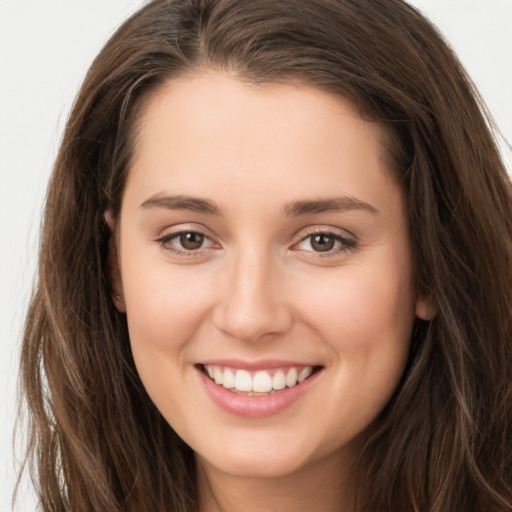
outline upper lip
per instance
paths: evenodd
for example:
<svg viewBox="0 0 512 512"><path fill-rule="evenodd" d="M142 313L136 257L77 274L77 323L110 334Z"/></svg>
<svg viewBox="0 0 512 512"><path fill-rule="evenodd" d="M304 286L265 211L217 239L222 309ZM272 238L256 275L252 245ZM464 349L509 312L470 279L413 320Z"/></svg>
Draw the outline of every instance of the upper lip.
<svg viewBox="0 0 512 512"><path fill-rule="evenodd" d="M294 367L321 366L315 363L273 359L268 359L252 361L248 361L239 359L207 359L209 360L204 360L197 363L199 365L220 366L246 370L251 371L289 367Z"/></svg>

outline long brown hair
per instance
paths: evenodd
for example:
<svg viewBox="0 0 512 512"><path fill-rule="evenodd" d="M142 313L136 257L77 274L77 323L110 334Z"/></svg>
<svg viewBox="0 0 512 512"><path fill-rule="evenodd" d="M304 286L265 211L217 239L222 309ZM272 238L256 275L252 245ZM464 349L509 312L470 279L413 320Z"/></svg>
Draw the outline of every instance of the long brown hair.
<svg viewBox="0 0 512 512"><path fill-rule="evenodd" d="M377 419L357 465L358 509L362 512L486 512L512 510L512 186L497 151L483 105L460 64L430 22L402 0L156 0L147 4L115 33L91 66L70 116L50 184L46 202L37 285L27 318L22 352L21 381L29 413L29 444L27 458L44 512L191 511L197 508L193 453L172 430L146 395L132 360L125 318L113 307L107 257L110 233L102 215L107 208L118 213L139 117L147 99L164 81L207 67L224 70L250 82L293 82L315 86L350 99L365 117L387 126L389 156L407 194L418 290L430 297L437 312L432 322L416 321L408 364L394 397Z"/></svg>

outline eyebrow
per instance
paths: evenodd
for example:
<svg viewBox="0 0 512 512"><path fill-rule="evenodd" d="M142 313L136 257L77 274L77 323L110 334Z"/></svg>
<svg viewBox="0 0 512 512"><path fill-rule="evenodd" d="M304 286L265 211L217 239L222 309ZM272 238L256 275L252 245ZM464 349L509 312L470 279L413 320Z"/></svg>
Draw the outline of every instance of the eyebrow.
<svg viewBox="0 0 512 512"><path fill-rule="evenodd" d="M177 210L185 210L212 215L222 215L222 209L212 201L195 197L182 195L170 196L163 196L158 194L151 197L142 203L140 207L144 209L156 208L163 208Z"/></svg>
<svg viewBox="0 0 512 512"><path fill-rule="evenodd" d="M378 210L369 204L361 200L348 196L344 196L340 197L336 197L316 200L300 201L295 201L284 206L283 210L284 216L293 216L310 215L333 211L363 210L375 215L380 213Z"/></svg>
<svg viewBox="0 0 512 512"><path fill-rule="evenodd" d="M363 210L375 215L380 213L376 208L361 200L348 196L338 197L314 200L301 200L292 202L285 205L282 211L284 216L293 217L318 214L333 211ZM223 211L216 203L210 200L185 195L167 196L156 194L145 201L139 206L143 209L162 208L176 210L185 210L212 215L221 216Z"/></svg>

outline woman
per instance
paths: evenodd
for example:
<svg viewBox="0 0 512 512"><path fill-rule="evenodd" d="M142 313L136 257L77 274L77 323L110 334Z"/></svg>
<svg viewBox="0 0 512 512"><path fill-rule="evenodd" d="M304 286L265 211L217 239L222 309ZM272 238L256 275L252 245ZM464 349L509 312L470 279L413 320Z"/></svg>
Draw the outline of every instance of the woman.
<svg viewBox="0 0 512 512"><path fill-rule="evenodd" d="M512 509L512 374L511 186L473 88L450 50L423 16L402 1L176 0L150 2L119 29L92 64L69 120L47 197L38 282L27 322L22 358L22 379L31 414L30 458L35 465L43 511L229 511L233 510L412 511L500 511Z"/></svg>

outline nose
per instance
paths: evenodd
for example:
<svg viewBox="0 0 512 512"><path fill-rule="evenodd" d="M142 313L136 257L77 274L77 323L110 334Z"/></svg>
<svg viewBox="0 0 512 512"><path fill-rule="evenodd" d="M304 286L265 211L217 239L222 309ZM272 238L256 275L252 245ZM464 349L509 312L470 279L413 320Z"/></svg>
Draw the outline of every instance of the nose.
<svg viewBox="0 0 512 512"><path fill-rule="evenodd" d="M219 298L214 314L214 322L217 328L225 333L242 341L251 342L266 338L270 335L277 335L285 333L291 328L293 321L292 309L288 303L283 273L269 253L263 255L263 251L257 252L248 250L244 254L240 254L229 266L226 271L224 283L220 283Z"/></svg>

